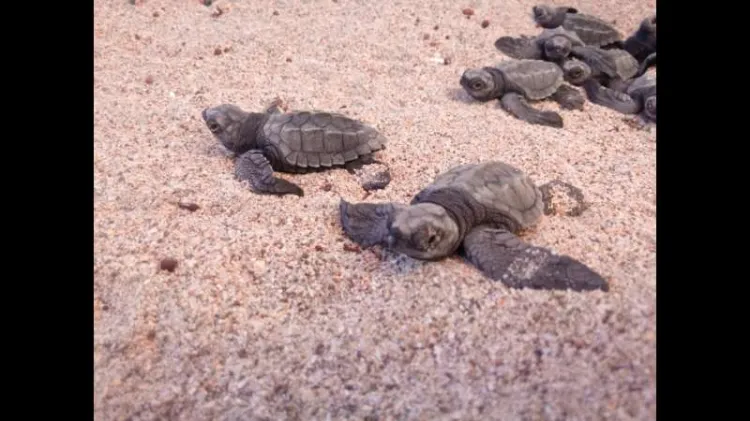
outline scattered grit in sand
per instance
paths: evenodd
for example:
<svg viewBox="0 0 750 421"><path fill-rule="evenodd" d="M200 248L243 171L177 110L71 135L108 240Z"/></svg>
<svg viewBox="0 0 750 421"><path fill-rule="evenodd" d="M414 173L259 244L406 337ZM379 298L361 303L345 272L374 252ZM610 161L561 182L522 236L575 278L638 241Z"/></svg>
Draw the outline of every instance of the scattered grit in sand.
<svg viewBox="0 0 750 421"><path fill-rule="evenodd" d="M561 111L566 126L561 131L515 121L495 103L470 102L457 83L463 69L506 60L492 45L497 36L537 33L530 16L532 1L278 1L215 1L209 8L196 1L96 1L95 6L95 275L95 420L655 420L655 133L632 128L625 117L587 102L584 111ZM335 110L375 125L391 140L382 159L389 163L393 182L384 190L370 192L369 201L406 201L438 173L463 163L499 158L526 170L539 184L557 178L581 188L589 207L577 217L558 212L548 215L536 230L524 234L530 242L572 255L611 279L611 292L581 293L508 290L454 257L438 263L419 262L378 250L362 250L344 239L337 222L338 200L361 201L365 192L345 169L290 177L306 190L305 198L255 196L233 178L232 162L222 153L199 117L203 108L225 102L260 110L278 96L294 109ZM612 21L626 36L655 6L654 1L576 1L569 5ZM540 109L560 110L555 103L541 102Z"/></svg>

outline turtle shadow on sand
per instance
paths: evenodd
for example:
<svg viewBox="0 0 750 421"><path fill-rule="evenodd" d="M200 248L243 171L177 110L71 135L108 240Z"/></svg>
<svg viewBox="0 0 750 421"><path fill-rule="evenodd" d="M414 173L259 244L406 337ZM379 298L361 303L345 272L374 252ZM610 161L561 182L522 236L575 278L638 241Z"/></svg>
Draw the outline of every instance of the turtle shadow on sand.
<svg viewBox="0 0 750 421"><path fill-rule="evenodd" d="M473 105L471 104L477 105L481 104L481 103L472 98L463 88L459 87L455 87L447 89L447 98L453 101L460 102L469 105Z"/></svg>

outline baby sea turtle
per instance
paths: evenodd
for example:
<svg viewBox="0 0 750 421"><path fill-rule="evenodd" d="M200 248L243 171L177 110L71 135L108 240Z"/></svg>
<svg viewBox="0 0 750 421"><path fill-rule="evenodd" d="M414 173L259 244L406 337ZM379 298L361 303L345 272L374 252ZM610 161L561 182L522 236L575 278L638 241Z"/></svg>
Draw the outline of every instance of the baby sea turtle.
<svg viewBox="0 0 750 421"><path fill-rule="evenodd" d="M372 157L374 152L385 149L386 138L372 127L340 114L318 111L296 111L283 113L277 104L271 105L264 113L246 112L231 103L202 110L202 116L208 128L222 145L236 155L235 172L238 179L249 181L251 189L257 193L281 195L291 194L303 196L303 190L295 184L274 176L274 171L293 173L303 173L323 170L335 167L345 167L351 172L373 163L384 165ZM387 180L372 188L384 188L390 180L389 174Z"/></svg>
<svg viewBox="0 0 750 421"><path fill-rule="evenodd" d="M542 217L544 210L543 195L528 175L507 163L492 161L483 163L460 165L440 175L413 198L409 205L396 203L351 203L341 200L339 208L342 227L347 237L364 247L378 245L420 260L439 260L458 252L491 279L500 281L514 288L591 290L600 289L608 292L608 283L598 274L584 264L566 255L560 255L547 248L532 246L516 236L519 231L536 225Z"/></svg>
<svg viewBox="0 0 750 421"><path fill-rule="evenodd" d="M637 30L624 41L623 48L636 58L641 63L652 54L656 53L656 16L655 14L644 19Z"/></svg>
<svg viewBox="0 0 750 421"><path fill-rule="evenodd" d="M567 30L561 27L550 29L544 29L540 34L535 37L523 35L519 37L505 36L498 38L495 42L495 47L509 57L516 59L530 59L545 60L558 63L567 58L574 47L583 47L584 43L575 32Z"/></svg>
<svg viewBox="0 0 750 421"><path fill-rule="evenodd" d="M616 28L611 24L595 16L579 13L577 9L570 7L555 7L547 5L537 5L532 8L533 18L537 25L543 28L550 29L556 28L561 26L565 29L575 32L585 44L596 46L611 46L622 47L622 36Z"/></svg>
<svg viewBox="0 0 750 421"><path fill-rule="evenodd" d="M568 60L562 64L565 80L572 85L581 86L588 78L594 78L604 85L615 88L630 79L636 76L639 70L639 63L630 53L621 49L610 49L606 50L598 47L585 46L575 48L571 55L577 58Z"/></svg>
<svg viewBox="0 0 750 421"><path fill-rule="evenodd" d="M593 103L604 106L622 113L632 115L639 114L648 122L656 123L657 118L656 95L656 79L647 73L640 76L625 83L623 87L615 89L603 86L595 79L589 79L583 85L589 99Z"/></svg>
<svg viewBox="0 0 750 421"><path fill-rule="evenodd" d="M494 99L499 99L503 108L515 117L530 123L559 128L563 127L563 119L557 112L536 110L528 104L527 100L539 100L551 98L567 109L582 109L586 98L574 88L563 84L563 71L557 64L540 60L509 60L500 63L495 67L486 67L466 70L460 79L460 83L464 90L473 98L480 101L488 101Z"/></svg>

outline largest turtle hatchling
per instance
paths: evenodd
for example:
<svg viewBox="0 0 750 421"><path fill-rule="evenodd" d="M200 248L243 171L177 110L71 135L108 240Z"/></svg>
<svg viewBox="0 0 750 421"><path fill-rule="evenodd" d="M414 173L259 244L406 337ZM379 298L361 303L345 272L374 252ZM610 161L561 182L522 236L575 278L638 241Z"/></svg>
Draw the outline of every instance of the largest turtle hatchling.
<svg viewBox="0 0 750 421"><path fill-rule="evenodd" d="M320 111L295 111L284 113L277 104L270 105L264 113L248 112L231 103L202 110L202 117L211 133L226 149L235 154L235 174L238 179L248 181L251 189L257 193L281 195L291 194L302 196L304 191L297 185L274 175L274 171L290 173L304 173L345 166L351 173L369 164L383 164L375 159L373 154L385 148L387 139L374 128L361 122L340 114ZM371 187L363 186L366 190L383 188L391 181L387 170Z"/></svg>
<svg viewBox="0 0 750 421"><path fill-rule="evenodd" d="M535 101L550 98L559 103L565 109L583 109L585 98L578 90L564 84L563 71L556 63L540 60L506 60L494 67L485 67L466 70L462 75L460 83L464 90L473 98L479 101L488 101L494 99L499 99L503 108L515 117L530 123L559 128L564 127L562 118L557 112L549 111L543 111L535 109L528 104L527 100Z"/></svg>
<svg viewBox="0 0 750 421"><path fill-rule="evenodd" d="M570 7L556 7L541 4L532 7L533 18L536 24L541 27L547 29L553 29L562 26L564 29L575 32L586 45L603 47L608 46L622 48L623 45L621 33L611 24L595 16L579 13L577 9Z"/></svg>
<svg viewBox="0 0 750 421"><path fill-rule="evenodd" d="M507 163L492 161L483 163L459 165L436 177L434 181L415 196L409 204L389 203L350 203L342 199L339 207L340 219L345 235L363 247L378 245L416 259L435 261L457 253L461 255L488 277L514 288L592 290L600 289L605 291L609 289L607 281L589 267L570 256L558 254L547 248L530 245L516 235L519 231L536 225L543 215L544 205L543 195L528 175Z"/></svg>

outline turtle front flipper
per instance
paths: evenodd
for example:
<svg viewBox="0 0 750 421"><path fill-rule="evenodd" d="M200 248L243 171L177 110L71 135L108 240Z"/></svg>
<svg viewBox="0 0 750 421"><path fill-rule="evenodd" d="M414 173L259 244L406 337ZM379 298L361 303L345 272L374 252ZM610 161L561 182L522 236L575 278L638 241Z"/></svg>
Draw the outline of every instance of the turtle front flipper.
<svg viewBox="0 0 750 421"><path fill-rule="evenodd" d="M585 98L577 89L567 85L561 85L551 98L561 106L562 108L572 110L583 110Z"/></svg>
<svg viewBox="0 0 750 421"><path fill-rule="evenodd" d="M537 110L530 106L524 97L518 93L510 92L502 96L500 101L503 108L512 115L519 119L523 120L529 123L558 128L563 128L563 123L562 117L557 113L552 111L543 111Z"/></svg>
<svg viewBox="0 0 750 421"><path fill-rule="evenodd" d="M590 101L594 103L614 110L624 114L636 114L641 111L641 107L639 103L627 94L604 87L597 81L593 79L589 79L583 84Z"/></svg>
<svg viewBox="0 0 750 421"><path fill-rule="evenodd" d="M274 176L273 168L267 159L260 150L250 150L239 156L235 163L235 171L236 177L240 180L248 180L252 190L261 194L269 194L280 195L293 194L299 196L304 196L303 190L295 184L283 179Z"/></svg>
<svg viewBox="0 0 750 421"><path fill-rule="evenodd" d="M646 57L640 65L638 70L634 77L635 78L642 76L650 67L656 66L656 52L653 52Z"/></svg>
<svg viewBox="0 0 750 421"><path fill-rule="evenodd" d="M548 249L529 245L508 230L493 228L485 225L472 229L464 240L462 250L463 256L489 278L500 281L509 288L521 288L552 290L563 290L570 289L576 291L601 290L608 291L609 287L605 279L584 264L566 255L557 255Z"/></svg>
<svg viewBox="0 0 750 421"><path fill-rule="evenodd" d="M390 203L360 203L354 204L341 199L339 206L340 222L345 234L354 242L364 247L379 245L386 246L391 222L393 220L397 207Z"/></svg>
<svg viewBox="0 0 750 421"><path fill-rule="evenodd" d="M497 49L509 57L517 59L543 59L543 50L533 37L523 35L519 37L504 36L497 39L494 44Z"/></svg>

